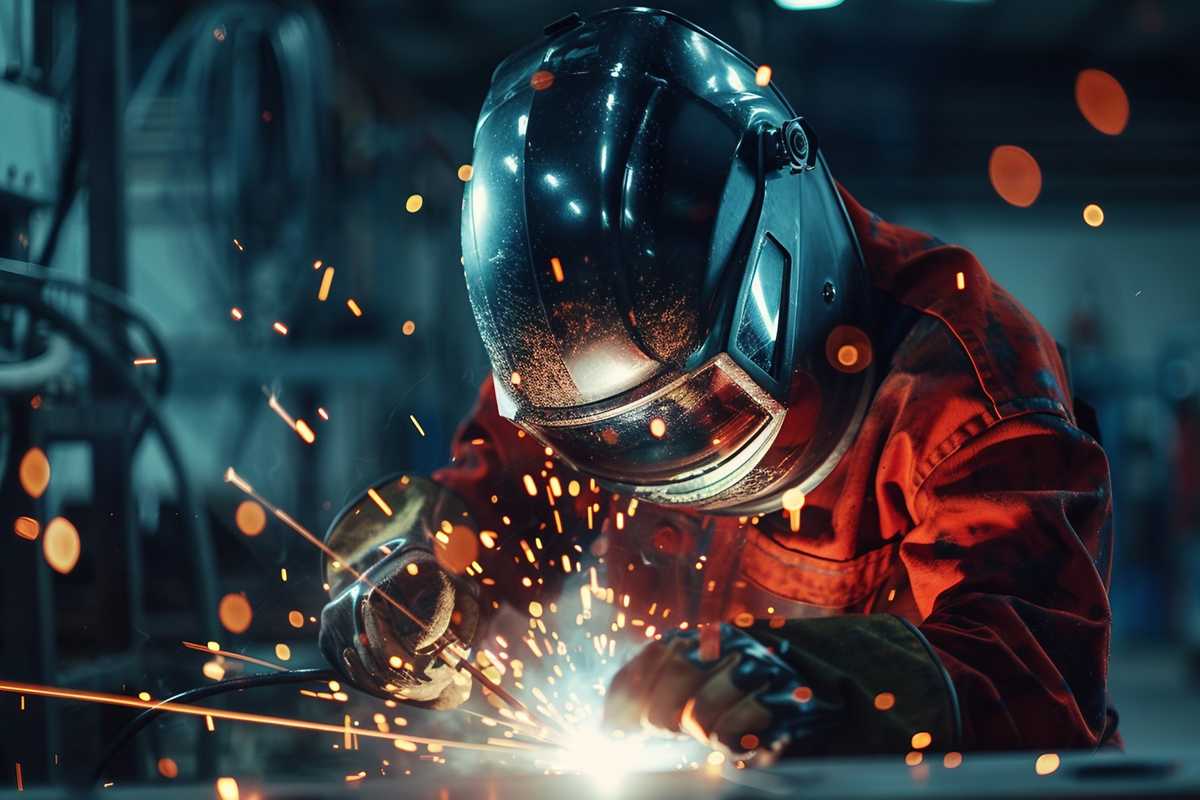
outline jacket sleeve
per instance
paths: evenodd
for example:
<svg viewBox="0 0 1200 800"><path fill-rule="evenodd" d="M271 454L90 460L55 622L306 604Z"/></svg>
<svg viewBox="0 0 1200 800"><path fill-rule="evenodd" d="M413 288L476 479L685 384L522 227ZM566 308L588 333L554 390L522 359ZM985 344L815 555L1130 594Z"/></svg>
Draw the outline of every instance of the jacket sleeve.
<svg viewBox="0 0 1200 800"><path fill-rule="evenodd" d="M901 554L922 619L919 628L946 669L956 689L964 747L975 749L1054 747L1095 748L1106 735L1106 676L1111 614L1107 595L1108 562L1111 545L1111 502L1107 458L1097 442L1059 416L1035 413L1006 418L972 437L945 457L912 495L916 524L901 543Z"/></svg>
<svg viewBox="0 0 1200 800"><path fill-rule="evenodd" d="M452 441L450 462L433 473L432 479L464 500L482 533L478 560L484 568L480 580L484 598L495 608L503 601L523 609L531 600L554 600L568 571L578 570L581 556L600 525L604 496L598 486L569 468L533 438L499 415L491 377L481 387L475 406L456 431Z"/></svg>

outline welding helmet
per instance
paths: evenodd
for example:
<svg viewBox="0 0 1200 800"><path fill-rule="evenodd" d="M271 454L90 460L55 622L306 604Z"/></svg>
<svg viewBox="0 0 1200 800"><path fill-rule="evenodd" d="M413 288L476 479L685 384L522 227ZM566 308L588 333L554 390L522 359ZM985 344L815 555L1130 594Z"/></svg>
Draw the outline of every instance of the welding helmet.
<svg viewBox="0 0 1200 800"><path fill-rule="evenodd" d="M475 128L472 178L466 184L461 222L465 277L475 317L491 362L500 412L605 487L649 501L738 514L777 509L784 489L810 490L829 472L852 440L870 395L872 361L863 321L868 316L868 283L857 241L808 121L797 115L766 72L720 40L673 13L632 7L565 19L546 27L543 37L498 65Z"/></svg>

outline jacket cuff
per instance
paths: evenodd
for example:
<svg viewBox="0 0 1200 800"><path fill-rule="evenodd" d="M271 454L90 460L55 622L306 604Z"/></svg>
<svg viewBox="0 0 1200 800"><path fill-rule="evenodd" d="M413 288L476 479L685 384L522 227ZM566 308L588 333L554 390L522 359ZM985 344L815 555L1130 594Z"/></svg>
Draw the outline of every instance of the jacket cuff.
<svg viewBox="0 0 1200 800"><path fill-rule="evenodd" d="M795 620L777 628L756 627L749 632L769 645L796 670L802 681L807 681L813 697L824 697L843 703L847 723L831 733L822 752L829 754L893 753L925 748L945 752L961 747L961 725L956 690L936 653L914 625L898 617L884 613ZM925 732L930 738L915 737Z"/></svg>

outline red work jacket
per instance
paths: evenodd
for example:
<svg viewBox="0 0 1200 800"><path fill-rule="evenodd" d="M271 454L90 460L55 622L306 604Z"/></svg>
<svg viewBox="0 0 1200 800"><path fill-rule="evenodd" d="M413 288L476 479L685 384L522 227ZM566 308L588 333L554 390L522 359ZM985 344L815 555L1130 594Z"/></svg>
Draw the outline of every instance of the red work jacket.
<svg viewBox="0 0 1200 800"><path fill-rule="evenodd" d="M893 345L879 348L887 366L857 437L834 471L807 498L796 533L782 511L751 519L631 506L573 472L498 414L491 379L483 385L476 407L455 435L452 461L433 478L465 499L482 527L496 531L499 544L484 566L488 589L506 597L527 576L535 591L551 596L562 580L561 557L601 554L644 617L662 630L682 620L760 622L791 641L802 677L843 695L862 726L873 726L890 706L886 736L848 735L839 750L907 749L910 730L934 730L934 749L1093 748L1115 737L1115 715L1107 710L1106 675L1111 616L1107 593L1112 532L1108 464L1100 444L1076 425L1067 377L1055 342L1032 316L989 276L970 252L882 220L842 192L876 289L913 319ZM522 540L542 543L536 564L520 557ZM565 489L574 480L583 488L575 498ZM660 618L675 603L674 618Z"/></svg>

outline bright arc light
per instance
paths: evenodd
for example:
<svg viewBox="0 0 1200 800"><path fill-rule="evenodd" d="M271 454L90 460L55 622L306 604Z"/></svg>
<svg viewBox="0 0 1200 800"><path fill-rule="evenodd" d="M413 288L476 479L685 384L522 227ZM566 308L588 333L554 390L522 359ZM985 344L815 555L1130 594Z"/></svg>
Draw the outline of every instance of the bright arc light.
<svg viewBox="0 0 1200 800"><path fill-rule="evenodd" d="M787 10L815 10L832 8L842 4L843 0L775 0L776 5L782 9Z"/></svg>
<svg viewBox="0 0 1200 800"><path fill-rule="evenodd" d="M617 791L628 775L639 772L659 771L671 762L667 751L678 751L678 744L666 739L649 740L641 736L619 738L593 728L583 728L574 732L563 748L555 752L548 765L553 769L587 776L598 790L607 793Z"/></svg>

